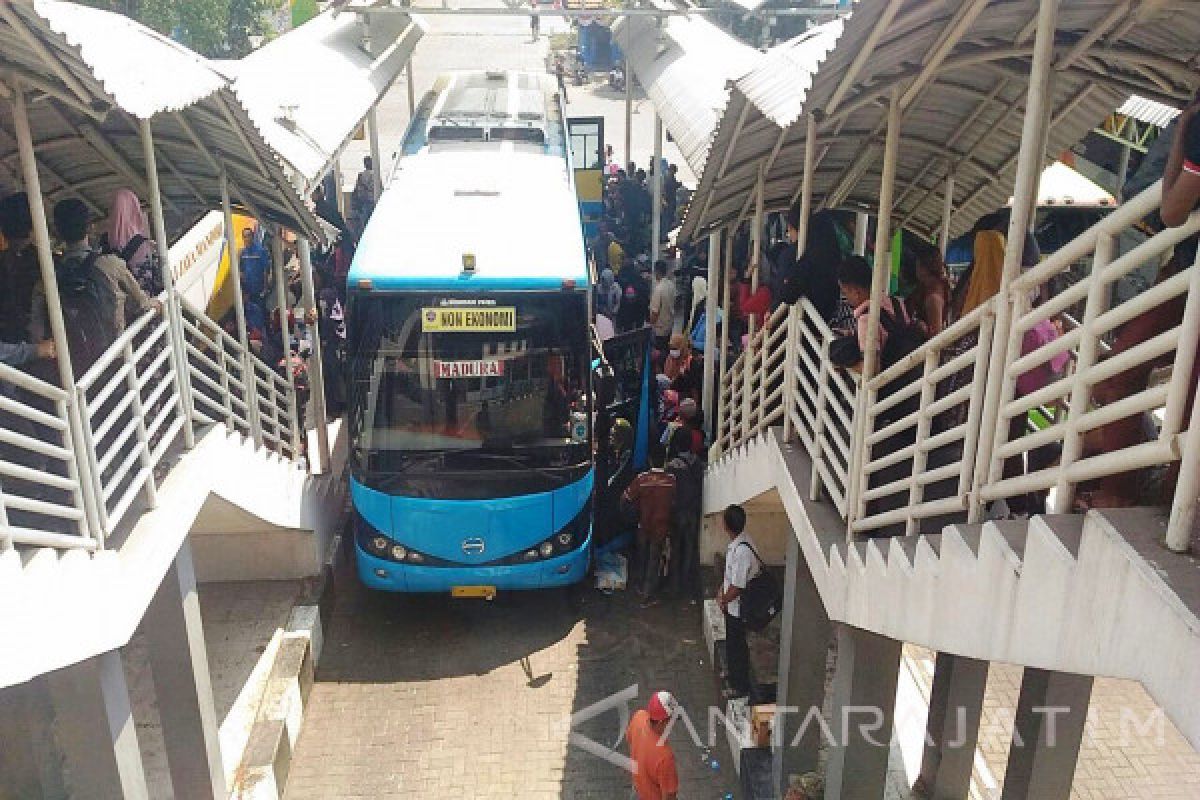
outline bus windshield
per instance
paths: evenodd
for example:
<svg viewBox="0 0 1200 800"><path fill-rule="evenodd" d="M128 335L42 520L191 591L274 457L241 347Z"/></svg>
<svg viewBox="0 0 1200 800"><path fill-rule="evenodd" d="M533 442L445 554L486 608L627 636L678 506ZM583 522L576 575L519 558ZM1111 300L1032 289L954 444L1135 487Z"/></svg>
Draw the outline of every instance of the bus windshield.
<svg viewBox="0 0 1200 800"><path fill-rule="evenodd" d="M466 297L431 293L358 296L350 307L349 356L352 383L350 416L355 466L366 473L396 472L422 461L435 469L532 468L571 466L587 461L590 451L589 343L585 294L532 292Z"/></svg>

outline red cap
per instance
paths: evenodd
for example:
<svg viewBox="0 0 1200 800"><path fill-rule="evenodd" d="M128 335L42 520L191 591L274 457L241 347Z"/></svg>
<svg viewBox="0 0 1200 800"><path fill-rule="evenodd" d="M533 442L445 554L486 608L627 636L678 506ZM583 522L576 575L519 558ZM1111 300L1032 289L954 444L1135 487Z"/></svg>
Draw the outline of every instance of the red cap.
<svg viewBox="0 0 1200 800"><path fill-rule="evenodd" d="M650 718L654 721L658 722L667 720L673 715L678 707L678 703L670 693L664 690L661 690L654 693L651 697L647 707Z"/></svg>

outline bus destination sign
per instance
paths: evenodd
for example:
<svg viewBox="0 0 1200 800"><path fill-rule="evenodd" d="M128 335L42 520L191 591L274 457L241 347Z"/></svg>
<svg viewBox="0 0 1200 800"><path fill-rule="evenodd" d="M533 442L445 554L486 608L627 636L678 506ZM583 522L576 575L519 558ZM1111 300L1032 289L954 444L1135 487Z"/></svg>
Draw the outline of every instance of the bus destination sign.
<svg viewBox="0 0 1200 800"><path fill-rule="evenodd" d="M454 308L422 308L422 332L503 332L510 333L516 331L516 307Z"/></svg>
<svg viewBox="0 0 1200 800"><path fill-rule="evenodd" d="M436 379L478 378L499 377L504 374L504 362L500 360L481 360L447 361L433 360L434 374Z"/></svg>

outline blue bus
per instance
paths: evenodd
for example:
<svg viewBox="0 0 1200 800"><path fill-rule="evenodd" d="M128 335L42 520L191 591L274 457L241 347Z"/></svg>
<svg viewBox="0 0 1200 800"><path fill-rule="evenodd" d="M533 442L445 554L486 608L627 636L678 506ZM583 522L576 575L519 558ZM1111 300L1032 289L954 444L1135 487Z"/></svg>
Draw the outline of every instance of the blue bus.
<svg viewBox="0 0 1200 800"><path fill-rule="evenodd" d="M604 359L595 349L590 320L590 278L572 176L572 160L562 109L549 76L514 72L467 72L443 75L423 99L406 134L392 174L358 246L347 281L350 462L357 570L368 588L398 592L444 592L463 597L493 597L497 590L563 587L579 582L588 571L592 540L594 481L594 369ZM645 369L625 378L627 396L631 380L648 383ZM626 415L640 415L625 396Z"/></svg>

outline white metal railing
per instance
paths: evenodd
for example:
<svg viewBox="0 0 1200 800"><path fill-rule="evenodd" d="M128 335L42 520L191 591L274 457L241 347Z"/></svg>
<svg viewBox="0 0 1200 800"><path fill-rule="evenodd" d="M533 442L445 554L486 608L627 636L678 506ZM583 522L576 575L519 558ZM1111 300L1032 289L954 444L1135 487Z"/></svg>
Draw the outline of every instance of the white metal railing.
<svg viewBox="0 0 1200 800"><path fill-rule="evenodd" d="M1078 488L1098 479L1172 464L1180 459L1188 431L1195 435L1194 412L1187 418L1188 397L1195 391L1193 370L1200 328L1200 271L1193 263L1177 264L1174 273L1147 290L1119 304L1112 304L1114 282L1149 262L1165 263L1181 240L1200 232L1200 214L1194 215L1185 225L1160 232L1126 253L1117 254L1117 238L1158 208L1161 190L1157 184L1123 206L1013 283L1014 322L1004 350L1005 367L1003 385L996 387L999 415L980 497L985 501L1054 489L1053 511L1065 512L1074 508ZM1073 356L1074 371L1025 396L1017 396L1017 378L1065 352ZM1027 352L1023 349L1024 335L1042 321L1060 319L1067 309L1083 303L1083 316L1058 339ZM1029 298L1082 256L1094 255L1091 275L1033 308ZM1056 465L1005 477L1005 465L1048 446L1062 451ZM1033 408L1057 404L1063 411L1052 423L1020 436L1009 436L1019 428L1011 422L1025 418ZM1135 321L1149 332L1143 341L1125 343L1117 334L1122 326ZM1198 493L1194 482L1178 481L1174 502L1176 509ZM1148 435L1121 436L1121 428L1130 433L1148 431Z"/></svg>
<svg viewBox="0 0 1200 800"><path fill-rule="evenodd" d="M239 341L206 315L181 298L180 302L194 417L201 423L222 423L229 429L252 439L278 454L294 459L298 456L300 438L302 434L288 382L254 354L246 352Z"/></svg>
<svg viewBox="0 0 1200 800"><path fill-rule="evenodd" d="M76 400L83 423L84 450L100 528L104 537L112 533L132 508L139 495L143 495L149 508L155 506L157 489L155 471L185 424L186 417L174 368L167 321L158 310L150 310L134 321L76 383Z"/></svg>
<svg viewBox="0 0 1200 800"><path fill-rule="evenodd" d="M851 531L868 532L903 523L905 533L916 533L921 519L967 510L977 447L996 303L994 297L925 343L922 347L866 382L865 426L855 472L855 508Z"/></svg>
<svg viewBox="0 0 1200 800"><path fill-rule="evenodd" d="M1075 510L1077 489L1097 479L1150 468L1165 468L1174 485L1168 544L1183 550L1200 493L1200 459L1180 457L1200 450L1200 403L1193 403L1200 336L1200 265L1183 263L1148 290L1114 307L1113 283L1141 265L1166 262L1180 242L1200 232L1200 212L1183 226L1158 233L1125 254L1116 254L1118 237L1158 208L1161 188L1154 185L1014 281L1006 297L994 297L860 388L854 376L830 364L828 347L835 336L808 301L776 310L720 379L717 450L724 453L781 421L786 438L797 437L813 462L811 497L826 492L853 532L919 532L924 520L964 512L978 520L992 501L1032 492L1053 491L1052 512ZM1069 367L1042 387L1017 397L1017 378L1068 354ZM1055 320L1063 334L1030 351L1022 350L1026 333L1045 320ZM1151 436L1095 444L1114 426L1144 427L1143 420L1153 423ZM1056 291L1044 288L1088 255L1094 257L1091 273L1078 282L1055 281ZM1038 448L1062 452L1054 464L1022 463ZM1117 334L1133 320L1153 330L1138 340ZM1003 381L990 385L987 366L993 358L1004 358ZM998 420L994 427L983 431L986 419ZM1049 295L1035 308L1032 297ZM1012 321L998 330L1001 316ZM1115 396L1118 383L1131 383Z"/></svg>
<svg viewBox="0 0 1200 800"><path fill-rule="evenodd" d="M61 389L19 370L0 364L0 549L15 544L52 547L96 549L98 542L90 529L87 499L81 489L79 465L71 410L72 398Z"/></svg>
<svg viewBox="0 0 1200 800"><path fill-rule="evenodd" d="M160 470L169 451L189 425L218 423L290 459L297 459L302 433L289 383L254 354L245 352L236 339L180 298L179 331L173 330L170 311L151 310L134 320L76 383L74 395L19 369L0 364L0 550L12 545L96 549L135 511L140 497L148 508L156 504ZM186 357L186 371L180 370L176 358L180 342Z"/></svg>
<svg viewBox="0 0 1200 800"><path fill-rule="evenodd" d="M858 389L856 376L833 367L829 359L829 346L836 336L808 299L802 299L793 309L788 320L790 351L787 357L791 372L787 380L785 394L785 433L794 433L806 447L813 465L810 498L818 499L823 488L841 514L846 515L852 457L853 418Z"/></svg>

